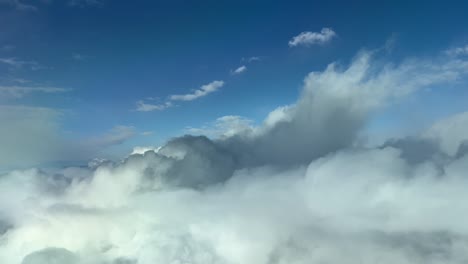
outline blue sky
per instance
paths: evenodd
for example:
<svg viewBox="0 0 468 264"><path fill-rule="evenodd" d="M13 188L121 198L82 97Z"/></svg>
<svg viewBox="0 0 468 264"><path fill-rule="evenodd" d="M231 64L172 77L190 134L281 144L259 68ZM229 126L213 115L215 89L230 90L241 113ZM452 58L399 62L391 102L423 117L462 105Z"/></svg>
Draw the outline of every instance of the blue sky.
<svg viewBox="0 0 468 264"><path fill-rule="evenodd" d="M63 1L51 0L0 0L0 84L6 92L0 98L0 105L48 109L56 112L51 125L58 135L72 141L84 141L105 146L107 154L119 155L137 145L159 145L169 138L186 133L188 127L202 127L222 116L239 115L259 123L276 107L293 103L299 95L306 75L313 71L322 71L332 61L346 65L361 49L374 50L387 48L385 59L396 63L405 58L433 56L465 45L468 41L468 4L457 2L426 1L422 3L390 0L380 4L373 1L299 1L295 3L288 1L134 1L86 0ZM408 122L408 116L421 121L421 125L452 113L466 110L465 102L468 98L467 90L452 88L417 94L400 103L399 107L384 111L371 127L374 131L390 130L394 122ZM321 35L328 27L334 34L328 38L291 45L293 38L303 32ZM191 100L172 100L170 96L191 94L214 81L222 81L222 85ZM138 111L139 102L159 108L151 111Z"/></svg>

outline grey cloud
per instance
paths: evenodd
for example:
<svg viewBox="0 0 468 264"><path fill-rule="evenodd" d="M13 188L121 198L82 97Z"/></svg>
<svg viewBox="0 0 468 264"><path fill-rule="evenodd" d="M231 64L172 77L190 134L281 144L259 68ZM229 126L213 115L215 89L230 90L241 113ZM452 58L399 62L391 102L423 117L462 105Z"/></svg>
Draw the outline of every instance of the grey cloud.
<svg viewBox="0 0 468 264"><path fill-rule="evenodd" d="M64 263L71 264L78 264L78 258L71 252L65 249L61 248L48 248L30 254L23 259L22 264L60 264Z"/></svg>

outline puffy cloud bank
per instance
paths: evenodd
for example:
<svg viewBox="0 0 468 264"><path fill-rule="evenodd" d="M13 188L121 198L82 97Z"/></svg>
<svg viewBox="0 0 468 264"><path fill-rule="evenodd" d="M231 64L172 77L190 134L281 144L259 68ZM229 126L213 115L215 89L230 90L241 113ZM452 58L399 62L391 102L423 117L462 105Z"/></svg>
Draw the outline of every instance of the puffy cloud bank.
<svg viewBox="0 0 468 264"><path fill-rule="evenodd" d="M229 133L215 132L222 137L212 139L202 136L186 136L173 139L160 148L143 152L139 151L118 163L105 162L85 168L69 168L53 170L35 169L8 172L0 177L0 263L27 264L74 263L78 264L231 263L299 264L306 263L383 263L466 263L468 259L467 199L468 171L467 139L468 113L463 113L437 123L421 135L391 140L379 147L365 148L357 143L357 136L375 111L423 88L441 86L463 79L468 72L468 61L446 56L431 60L409 60L397 65L383 65L375 62L370 53L362 51L347 68L332 63L322 72L311 72L305 79L303 91L296 104L275 109L258 128L235 117L224 118L217 129L227 128Z"/></svg>

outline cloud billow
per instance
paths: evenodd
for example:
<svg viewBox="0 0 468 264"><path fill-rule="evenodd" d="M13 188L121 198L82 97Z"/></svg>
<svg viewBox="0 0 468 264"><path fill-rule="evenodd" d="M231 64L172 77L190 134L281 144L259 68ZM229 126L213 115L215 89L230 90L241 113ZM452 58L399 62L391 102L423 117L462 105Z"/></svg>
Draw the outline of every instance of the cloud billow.
<svg viewBox="0 0 468 264"><path fill-rule="evenodd" d="M426 87L441 85L465 78L468 73L468 61L445 57L431 60L408 60L396 65L375 65L372 52L362 52L346 67L331 63L324 71L311 73L306 76L300 97L295 104L281 107L271 112L261 125L257 126L236 116L221 118L214 124L215 138L189 135L172 139L162 147L130 156L118 163L107 163L91 168L36 169L8 172L0 178L0 222L5 230L1 236L0 263L42 264L44 258L65 260L80 264L125 263L149 264L154 263L263 263L267 264L304 263L465 263L468 258L468 229L465 223L468 206L461 202L468 198L465 188L468 157L463 152L468 124L465 113L443 120L414 138L395 139L377 147L368 147L357 144L357 138L374 112ZM118 128L120 132L132 131L127 128ZM198 132L210 132L208 126ZM109 140L120 140L119 135Z"/></svg>

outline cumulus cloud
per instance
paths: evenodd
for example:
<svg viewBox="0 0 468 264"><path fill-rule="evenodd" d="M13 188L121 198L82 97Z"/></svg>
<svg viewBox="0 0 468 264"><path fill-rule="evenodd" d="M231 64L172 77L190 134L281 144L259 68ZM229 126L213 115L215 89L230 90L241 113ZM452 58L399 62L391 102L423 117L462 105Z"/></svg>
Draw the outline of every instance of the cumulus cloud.
<svg viewBox="0 0 468 264"><path fill-rule="evenodd" d="M234 70L231 71L232 76L233 75L237 75L242 73L246 71L247 69L248 68L244 65L243 65L239 67Z"/></svg>
<svg viewBox="0 0 468 264"><path fill-rule="evenodd" d="M178 95L172 95L170 96L170 100L177 101L191 101L207 95L211 93L215 92L224 85L224 81L214 81L210 83L202 86L198 89L193 91L193 93Z"/></svg>
<svg viewBox="0 0 468 264"><path fill-rule="evenodd" d="M0 263L42 264L45 259L79 264L156 263L198 263L228 264L235 263L296 264L309 263L391 264L398 263L463 263L467 262L468 232L465 221L468 212L466 187L467 183L468 156L460 152L453 154L465 141L463 137L464 114L442 120L416 138L397 139L375 148L356 145L356 136L363 128L373 112L425 87L443 86L452 81L464 79L468 73L468 62L459 59L407 60L399 64L374 63L373 53L362 52L347 66L332 64L322 71L310 73L305 79L303 91L295 104L281 107L271 112L262 124L255 125L237 116L222 117L207 128L222 131L213 137L187 135L172 139L160 148L135 149L134 154L119 162L105 162L87 167L72 167L56 169L33 169L8 172L0 177ZM454 137L454 142L445 143L446 137Z"/></svg>
<svg viewBox="0 0 468 264"><path fill-rule="evenodd" d="M309 31L303 32L298 35L293 37L287 44L291 47L302 46L321 45L326 43L333 39L333 38L337 36L337 34L330 28L321 28L323 29L319 32L311 32Z"/></svg>

